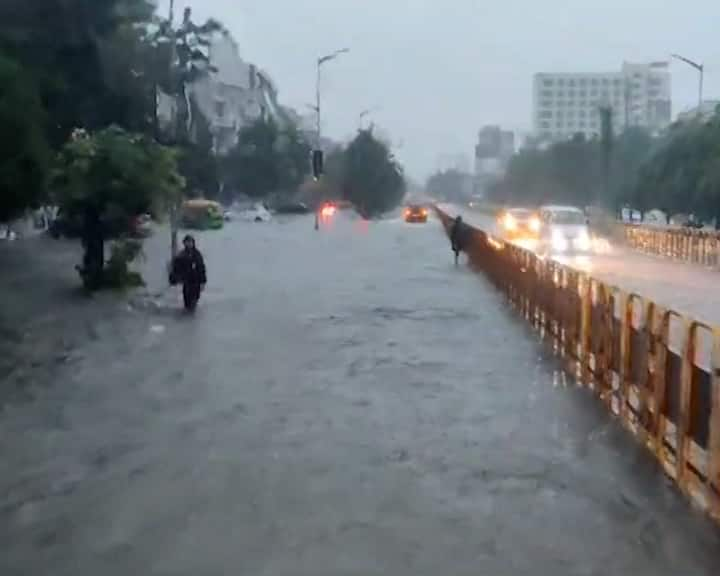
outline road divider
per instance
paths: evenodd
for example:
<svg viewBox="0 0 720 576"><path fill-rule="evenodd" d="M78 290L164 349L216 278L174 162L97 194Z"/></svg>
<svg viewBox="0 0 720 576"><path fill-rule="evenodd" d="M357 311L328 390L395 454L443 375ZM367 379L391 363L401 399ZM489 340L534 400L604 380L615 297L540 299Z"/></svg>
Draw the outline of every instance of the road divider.
<svg viewBox="0 0 720 576"><path fill-rule="evenodd" d="M521 247L494 239L483 230L466 224L468 231L465 249L471 268L484 273L496 287L505 293L510 303L552 346L553 352L562 359L564 368L579 383L594 391L600 400L638 440L656 456L665 471L692 500L716 520L720 522L720 330L660 306L639 294L629 293L596 279L585 273L549 259L544 259ZM447 208L435 207L448 235L454 220Z"/></svg>
<svg viewBox="0 0 720 576"><path fill-rule="evenodd" d="M679 229L651 228L653 227L627 223L624 227L624 235L626 243L635 249L646 253L716 268L720 267L720 233L715 231L695 230L683 228Z"/></svg>

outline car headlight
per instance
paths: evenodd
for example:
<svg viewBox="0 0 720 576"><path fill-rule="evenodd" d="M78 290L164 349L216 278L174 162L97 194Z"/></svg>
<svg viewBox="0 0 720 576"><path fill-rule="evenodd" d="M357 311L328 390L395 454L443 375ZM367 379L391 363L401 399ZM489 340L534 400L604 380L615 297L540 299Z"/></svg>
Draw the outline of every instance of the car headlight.
<svg viewBox="0 0 720 576"><path fill-rule="evenodd" d="M504 218L504 226L508 231L512 231L516 230L517 226L517 223L514 217L510 214L506 214Z"/></svg>
<svg viewBox="0 0 720 576"><path fill-rule="evenodd" d="M532 232L539 232L541 228L541 222L539 218L537 217L532 217L529 222L529 227Z"/></svg>
<svg viewBox="0 0 720 576"><path fill-rule="evenodd" d="M591 240L588 232L584 231L576 238L576 247L582 251L586 251L590 249L591 245Z"/></svg>
<svg viewBox="0 0 720 576"><path fill-rule="evenodd" d="M566 237L561 231L555 230L552 234L552 246L553 250L561 252L568 250L568 242Z"/></svg>

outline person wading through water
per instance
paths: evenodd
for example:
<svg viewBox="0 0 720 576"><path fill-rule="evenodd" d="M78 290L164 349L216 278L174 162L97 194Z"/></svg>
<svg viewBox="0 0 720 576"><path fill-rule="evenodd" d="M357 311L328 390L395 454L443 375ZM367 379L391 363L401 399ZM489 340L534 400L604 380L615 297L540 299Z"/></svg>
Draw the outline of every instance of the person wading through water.
<svg viewBox="0 0 720 576"><path fill-rule="evenodd" d="M200 252L197 248L193 236L187 235L183 240L183 250L173 259L169 281L171 285L182 283L183 287L183 298L185 309L189 311L194 311L200 296L207 282L206 271L204 260Z"/></svg>
<svg viewBox="0 0 720 576"><path fill-rule="evenodd" d="M454 253L455 261L455 265L457 266L459 262L459 254L466 248L465 244L467 235L465 226L461 216L458 215L454 221L450 233L451 248Z"/></svg>

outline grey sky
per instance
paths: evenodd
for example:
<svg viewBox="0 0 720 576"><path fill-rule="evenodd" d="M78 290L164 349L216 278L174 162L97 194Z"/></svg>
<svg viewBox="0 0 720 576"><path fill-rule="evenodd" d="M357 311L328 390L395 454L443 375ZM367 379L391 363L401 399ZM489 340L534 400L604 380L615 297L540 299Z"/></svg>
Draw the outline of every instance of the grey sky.
<svg viewBox="0 0 720 576"><path fill-rule="evenodd" d="M720 97L720 2L716 0L606 0L602 3L576 0L319 0L178 0L178 11L191 4L199 19L211 15L223 21L238 41L242 55L265 69L277 83L282 102L303 111L314 95L314 60L320 55L348 46L352 52L327 66L324 76L324 131L337 139L347 139L357 127L359 113L366 108L381 106L372 119L389 134L409 174L422 179L435 169L440 156L464 154L470 161L477 128L492 122L518 130L530 129L532 74L541 71L602 71L619 69L623 61L652 61L664 59L673 51L706 63L706 98ZM697 99L697 72L675 62L672 66L674 113L695 103Z"/></svg>

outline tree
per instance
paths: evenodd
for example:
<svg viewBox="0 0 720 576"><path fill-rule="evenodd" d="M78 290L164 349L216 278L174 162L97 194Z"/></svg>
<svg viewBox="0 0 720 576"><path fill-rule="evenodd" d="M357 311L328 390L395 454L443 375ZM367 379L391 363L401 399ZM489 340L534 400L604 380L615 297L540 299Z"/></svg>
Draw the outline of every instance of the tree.
<svg viewBox="0 0 720 576"><path fill-rule="evenodd" d="M620 208L623 204L631 203L633 195L639 183L640 172L642 167L652 152L655 145L655 141L646 129L639 127L629 127L616 139L612 155L611 188L614 194L610 201L616 208Z"/></svg>
<svg viewBox="0 0 720 576"><path fill-rule="evenodd" d="M628 130L615 140L602 142L597 139L586 139L583 133L576 134L572 139L555 143L546 149L530 148L522 150L511 159L504 177L491 191L491 196L495 201L518 204L536 205L546 203L565 203L583 206L598 204L608 207L615 206L629 196L651 142L651 138L645 131L633 128ZM605 177L608 178L606 191Z"/></svg>
<svg viewBox="0 0 720 576"><path fill-rule="evenodd" d="M405 182L402 169L393 156L387 145L374 137L372 129L361 130L346 149L344 164L344 195L364 217L370 218L377 216L398 206L405 194Z"/></svg>
<svg viewBox="0 0 720 576"><path fill-rule="evenodd" d="M192 113L194 119L193 132L189 141L181 150L179 161L180 171L186 182L186 187L189 196L216 199L220 193L218 160L214 151L214 139L208 122L195 102L191 99Z"/></svg>
<svg viewBox="0 0 720 576"><path fill-rule="evenodd" d="M261 118L240 130L237 146L229 154L224 162L225 167L224 176L225 184L234 190L256 198L266 197L270 193L296 191L309 171L310 147L296 128L292 125L281 131L273 119Z"/></svg>
<svg viewBox="0 0 720 576"><path fill-rule="evenodd" d="M153 45L157 48L161 64L163 55L167 57L167 76L162 69L157 69L157 86L165 88L174 100L176 109L176 116L173 123L173 134L165 135L178 146L189 146L192 123L192 108L188 90L191 84L214 71L209 59L209 47L215 34L226 34L224 27L216 20L210 19L200 25L194 23L192 19L192 11L189 7L185 9L182 23L176 28L173 23L172 5L169 19L159 20L159 27L152 40ZM171 206L171 256L177 253L177 218L178 206ZM156 66L159 58L155 58ZM167 81L166 87L163 80Z"/></svg>
<svg viewBox="0 0 720 576"><path fill-rule="evenodd" d="M312 148L293 123L288 123L284 131L279 132L276 147L278 155L279 170L278 182L280 191L296 191L310 171L310 157Z"/></svg>
<svg viewBox="0 0 720 576"><path fill-rule="evenodd" d="M46 180L48 173L50 155L44 132L44 113L37 90L31 80L22 70L18 63L0 55L0 132L3 136L0 140L0 221L6 221L21 214L26 208L37 205L44 196Z"/></svg>
<svg viewBox="0 0 720 576"><path fill-rule="evenodd" d="M36 82L48 115L47 130L52 147L60 147L75 128L93 130L106 126L113 122L123 124L128 111L123 94L117 92L109 85L103 55L104 48L123 34L134 42L140 39L140 25L149 23L154 6L146 0L107 0L90 2L86 0L4 0L0 5L0 48L17 61Z"/></svg>
<svg viewBox="0 0 720 576"><path fill-rule="evenodd" d="M192 84L214 71L210 62L209 49L213 39L218 34L228 34L221 23L211 18L202 24L197 24L192 20L192 8L186 8L180 25L175 27L172 14L169 19L160 19L158 29L152 39L160 57L160 67L156 69L158 85L167 91L175 100L177 108L173 138L176 143L185 144L190 140L192 121L192 108L188 90ZM167 58L164 69L162 65L162 58Z"/></svg>
<svg viewBox="0 0 720 576"><path fill-rule="evenodd" d="M182 190L184 183L177 170L175 151L161 146L146 136L130 134L119 128L111 127L91 135L81 131L76 132L60 152L53 178L53 190L60 207L67 215L82 218L84 223L83 242L85 250L84 263L79 270L86 287L94 290L106 286L104 242L108 239L128 231L132 217L145 212L158 210L176 201Z"/></svg>

